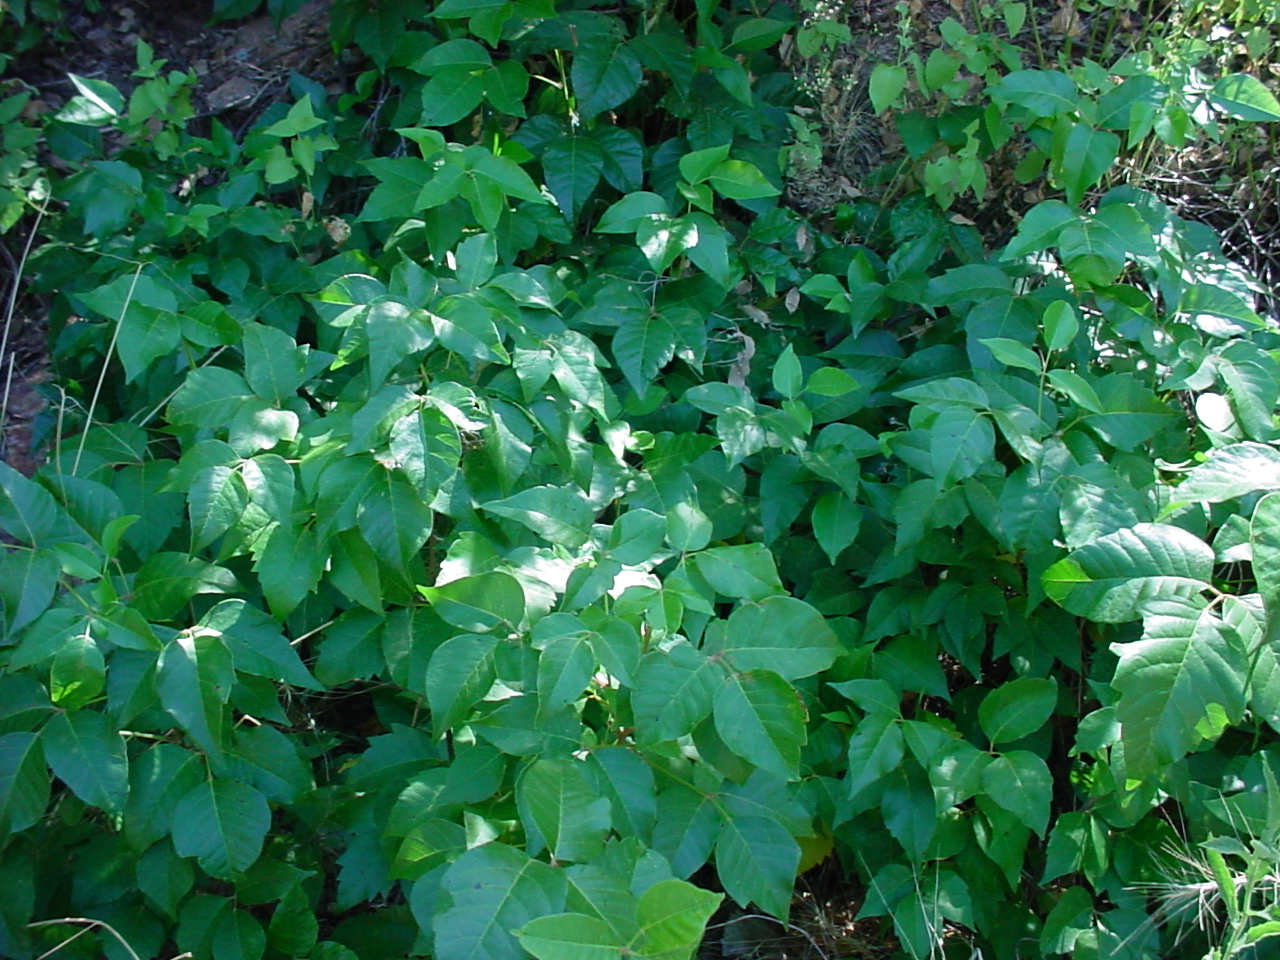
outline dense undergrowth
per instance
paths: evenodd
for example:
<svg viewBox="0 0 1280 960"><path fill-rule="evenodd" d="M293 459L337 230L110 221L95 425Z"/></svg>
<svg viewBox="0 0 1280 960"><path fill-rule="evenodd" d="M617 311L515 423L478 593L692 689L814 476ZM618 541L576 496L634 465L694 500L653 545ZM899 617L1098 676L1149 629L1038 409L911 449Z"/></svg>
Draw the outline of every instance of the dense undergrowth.
<svg viewBox="0 0 1280 960"><path fill-rule="evenodd" d="M869 97L891 125L891 175L812 223L782 203L787 177L823 148L779 49L798 40L810 57L842 39L842 24L750 2L598 5L545 0L337 0L333 45L359 49L367 67L336 97L303 76L238 139L190 106L195 78L141 53L133 92L87 78L57 115L26 119L27 91L0 102L8 239L39 233L21 279L49 310L57 374L43 470L29 479L0 464L0 599L0 956L135 957L496 960L690 957L723 899L786 919L798 873L834 862L905 956L1229 957L1280 930L1273 899L1280 830L1280 453L1275 423L1280 335L1255 309L1258 287L1205 229L1125 177L1147 156L1204 138L1252 138L1280 107L1257 76L1133 51L1112 62L1044 53L1039 12L1013 2L941 24L942 45L872 72ZM1015 234L984 237L976 212L998 200ZM10 2L5 35L57 12Z"/></svg>

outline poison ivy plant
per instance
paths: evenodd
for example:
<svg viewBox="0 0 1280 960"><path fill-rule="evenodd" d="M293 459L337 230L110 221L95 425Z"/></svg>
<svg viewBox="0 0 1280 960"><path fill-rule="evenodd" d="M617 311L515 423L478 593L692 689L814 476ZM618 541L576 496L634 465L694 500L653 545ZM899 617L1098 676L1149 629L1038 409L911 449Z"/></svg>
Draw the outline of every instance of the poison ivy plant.
<svg viewBox="0 0 1280 960"><path fill-rule="evenodd" d="M1036 72L973 48L964 68L986 82L981 138L1029 143L1023 178L1044 193L1000 244L945 211L961 190L902 128L921 182L894 202L850 204L853 238L822 231L785 206L778 152L796 96L775 44L797 28L788 9L702 4L688 10L469 0L338 2L333 35L369 68L337 97L302 77L243 134L187 124L191 77L144 78L142 107L95 79L42 132L68 173L28 280L51 299L63 402L43 469L32 479L1 466L0 845L0 954L33 957L59 942L45 920L78 915L108 922L143 956L174 945L201 960L252 957L691 957L723 902L788 918L796 875L829 859L867 891L862 908L908 956L923 957L960 938L986 955L1182 956L1194 948L1150 926L1134 885L1153 881L1174 821L1193 839L1263 833L1280 702L1272 611L1277 570L1276 333L1210 235L1143 191L1111 184L1116 160L1173 115L1173 105L1081 70ZM1229 83L1206 103L1239 118L1253 85ZM881 71L872 96L887 104L907 88ZM955 149L970 186L988 153ZM92 932L84 948L123 957L119 942Z"/></svg>

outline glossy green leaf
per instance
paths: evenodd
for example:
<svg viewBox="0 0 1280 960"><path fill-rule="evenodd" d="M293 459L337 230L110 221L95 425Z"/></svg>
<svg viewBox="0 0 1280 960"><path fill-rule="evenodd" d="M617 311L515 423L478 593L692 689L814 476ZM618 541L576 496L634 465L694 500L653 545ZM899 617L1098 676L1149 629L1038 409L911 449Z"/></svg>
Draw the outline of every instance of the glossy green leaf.
<svg viewBox="0 0 1280 960"><path fill-rule="evenodd" d="M1111 645L1120 659L1112 684L1120 695L1115 707L1125 747L1125 771L1131 779L1140 779L1164 765L1176 761L1214 735L1204 726L1214 706L1231 722L1237 722L1244 709L1246 659L1234 632L1197 598L1171 597L1150 602L1144 620L1143 639Z"/></svg>
<svg viewBox="0 0 1280 960"><path fill-rule="evenodd" d="M106 666L102 652L88 630L74 632L63 640L53 660L50 670L49 688L51 700L61 709L74 711L94 701L104 691L106 680Z"/></svg>
<svg viewBox="0 0 1280 960"><path fill-rule="evenodd" d="M54 714L42 732L45 756L54 773L84 802L111 814L122 812L129 789L128 761L123 739L103 714L85 710Z"/></svg>
<svg viewBox="0 0 1280 960"><path fill-rule="evenodd" d="M1215 83L1209 97L1211 104L1231 117L1247 121L1262 122L1280 120L1280 102L1260 80L1248 74L1234 73L1221 78Z"/></svg>
<svg viewBox="0 0 1280 960"><path fill-rule="evenodd" d="M624 944L618 943L615 931L604 920L578 913L564 913L536 918L516 931L521 946L539 960L615 960L623 955Z"/></svg>
<svg viewBox="0 0 1280 960"><path fill-rule="evenodd" d="M1212 549L1197 537L1180 528L1169 525L1144 523L1100 538L1082 547L1049 568L1044 575L1044 585L1049 596L1071 612L1101 622L1117 623L1139 618L1150 603L1168 600L1189 600L1205 589L1211 575L1214 558Z"/></svg>
<svg viewBox="0 0 1280 960"><path fill-rule="evenodd" d="M930 428L930 467L936 483L942 487L970 477L991 460L993 455L995 434L990 422L986 417L967 407L953 406L941 412ZM989 346L991 341L982 341Z"/></svg>
<svg viewBox="0 0 1280 960"><path fill-rule="evenodd" d="M243 348L245 352L245 378L256 395L273 403L279 403L293 396L307 376L306 354L288 334L265 324L255 323L247 326L243 335ZM301 102L309 103L309 98Z"/></svg>
<svg viewBox="0 0 1280 960"><path fill-rule="evenodd" d="M611 824L610 802L590 789L582 773L580 763L569 760L544 759L536 761L525 769L516 785L516 801L526 827L555 860L578 862L592 860L601 853Z"/></svg>
<svg viewBox="0 0 1280 960"><path fill-rule="evenodd" d="M1045 835L1049 815L1053 780L1044 760L1029 751L1015 750L994 759L982 772L984 792L991 801L1015 816L1021 823L1041 836Z"/></svg>
<svg viewBox="0 0 1280 960"><path fill-rule="evenodd" d="M725 681L725 668L686 644L677 644L665 652L651 652L641 661L637 674L633 701L638 735L642 743L671 740L689 734L700 721L711 713L717 690Z"/></svg>
<svg viewBox="0 0 1280 960"><path fill-rule="evenodd" d="M464 630L485 632L496 629L510 631L516 628L525 616L525 596L519 582L508 573L492 572L458 579L439 587L419 588L438 614L447 622Z"/></svg>
<svg viewBox="0 0 1280 960"><path fill-rule="evenodd" d="M600 180L605 166L605 152L596 140L589 136L569 135L548 143L542 160L546 182L565 216L570 222L574 222L586 201Z"/></svg>
<svg viewBox="0 0 1280 960"><path fill-rule="evenodd" d="M432 711L433 728L438 738L463 721L473 707L489 690L496 676L494 657L498 641L493 637L466 634L446 639L435 651L426 672L426 692Z"/></svg>
<svg viewBox="0 0 1280 960"><path fill-rule="evenodd" d="M167 644L161 654L157 669L156 684L162 705L195 743L208 753L215 763L221 761L227 735L226 705L236 678L231 654L220 635L199 631L192 634L182 634Z"/></svg>
<svg viewBox="0 0 1280 960"><path fill-rule="evenodd" d="M1077 106L1079 99L1075 83L1066 74L1053 70L1019 70L1006 75L989 88L991 95L1022 107L1033 117L1049 117L1074 111Z"/></svg>
<svg viewBox="0 0 1280 960"><path fill-rule="evenodd" d="M1023 369L1039 374L1042 369L1042 362L1038 355L1029 348L1017 341L1006 338L984 338L978 341L988 348L1000 363L1019 369Z"/></svg>
<svg viewBox="0 0 1280 960"><path fill-rule="evenodd" d="M174 846L180 856L195 857L206 872L215 878L230 879L248 869L258 858L271 823L271 814L265 798L252 786L234 780L214 779L198 785L182 796L174 809L172 835Z"/></svg>
<svg viewBox="0 0 1280 960"><path fill-rule="evenodd" d="M584 118L594 117L604 111L618 106L630 98L639 87L642 70L640 61L628 46L603 39L583 43L575 54L570 74L578 109Z"/></svg>
<svg viewBox="0 0 1280 960"><path fill-rule="evenodd" d="M978 716L981 727L993 746L1020 739L1040 729L1052 715L1057 702L1057 683L1051 679L1024 677L1006 683L987 694L979 708Z"/></svg>
<svg viewBox="0 0 1280 960"><path fill-rule="evenodd" d="M743 908L754 902L764 911L785 920L788 916L800 854L799 845L786 829L775 820L756 816L740 816L727 821L721 829L715 848L717 871L728 894Z"/></svg>
<svg viewBox="0 0 1280 960"><path fill-rule="evenodd" d="M1280 453L1270 446L1249 441L1213 450L1207 461L1191 470L1177 487L1175 496L1179 499L1193 501L1221 502L1237 498L1256 491L1280 490Z"/></svg>
<svg viewBox="0 0 1280 960"><path fill-rule="evenodd" d="M763 668L730 676L716 691L714 699L714 716L717 731L730 749L753 764L786 779L797 779L801 750L806 740L804 725L808 716L797 692L778 674Z"/></svg>
<svg viewBox="0 0 1280 960"><path fill-rule="evenodd" d="M839 641L822 616L809 604L788 596L769 596L757 602L744 603L729 617L720 652L728 664L737 671L769 670L788 680L795 680L821 672L831 665L840 652Z"/></svg>
<svg viewBox="0 0 1280 960"><path fill-rule="evenodd" d="M523 952L514 933L532 920L562 912L568 892L563 872L528 857L522 852L500 843L491 842L470 850L455 861L445 873L441 886L453 903L434 918L434 957L445 960L520 960Z"/></svg>
<svg viewBox="0 0 1280 960"><path fill-rule="evenodd" d="M721 902L722 896L677 879L667 879L654 884L640 895L636 911L640 932L636 941L635 954L657 960L688 960L701 942L706 925Z"/></svg>
<svg viewBox="0 0 1280 960"><path fill-rule="evenodd" d="M382 561L397 567L404 567L430 537L433 521L432 512L411 483L401 474L388 470L375 472L372 482L360 503L357 514L360 531L369 545Z"/></svg>
<svg viewBox="0 0 1280 960"><path fill-rule="evenodd" d="M596 512L584 493L575 486L557 486L547 485L527 488L505 499L486 502L480 506L487 512L516 521L550 542L571 549L579 547L588 540Z"/></svg>
<svg viewBox="0 0 1280 960"><path fill-rule="evenodd" d="M50 781L40 740L34 732L12 732L0 735L0 827L9 833L16 834L37 822L45 814L50 795Z"/></svg>
<svg viewBox="0 0 1280 960"><path fill-rule="evenodd" d="M628 319L615 333L612 343L614 357L629 382L638 395L643 395L658 374L674 357L678 343L678 338L675 328L662 314L654 312Z"/></svg>

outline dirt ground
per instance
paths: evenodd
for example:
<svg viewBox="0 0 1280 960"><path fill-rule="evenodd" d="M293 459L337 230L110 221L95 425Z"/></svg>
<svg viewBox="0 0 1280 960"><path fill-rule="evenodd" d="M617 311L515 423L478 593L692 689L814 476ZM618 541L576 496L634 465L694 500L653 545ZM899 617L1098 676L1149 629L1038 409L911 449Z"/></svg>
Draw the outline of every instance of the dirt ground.
<svg viewBox="0 0 1280 960"><path fill-rule="evenodd" d="M166 69L195 73L199 80L193 102L203 116L216 116L236 129L249 123L257 113L285 91L292 71L326 83L340 77L341 67L331 50L328 34L330 0L311 0L278 27L265 15L236 22L211 24L212 0L105 0L95 12L82 3L75 5L65 20L72 42L51 42L17 59L7 74L36 92L31 109L55 112L75 93L68 73L111 82L127 96L136 84L137 44L140 39L152 47L155 58L167 60ZM0 245L0 268L3 326L0 336L0 459L28 476L35 472L42 460L31 452L41 413L49 404L41 386L50 383L47 329L41 316L41 305L20 296L21 248L29 239L22 232L26 223Z"/></svg>

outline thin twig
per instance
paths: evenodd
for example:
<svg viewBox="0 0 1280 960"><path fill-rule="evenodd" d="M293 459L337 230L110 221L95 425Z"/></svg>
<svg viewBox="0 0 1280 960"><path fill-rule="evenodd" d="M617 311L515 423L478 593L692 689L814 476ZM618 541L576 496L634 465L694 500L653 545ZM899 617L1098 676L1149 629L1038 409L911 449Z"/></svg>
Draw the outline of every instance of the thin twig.
<svg viewBox="0 0 1280 960"><path fill-rule="evenodd" d="M126 939L109 924L104 921L91 918L73 917L61 918L34 922L26 924L29 929L62 924L80 924L85 925L83 929L54 948L41 956L38 960L42 960L83 934L94 928L99 927L112 934L128 953L133 960L141 960Z"/></svg>
<svg viewBox="0 0 1280 960"><path fill-rule="evenodd" d="M114 352L127 311L132 302L134 292L142 270L146 264L138 263L127 294L123 304L109 343L100 373L90 404L84 429L81 434L72 470L72 476L77 474L87 436L92 426L93 418L111 359Z"/></svg>

